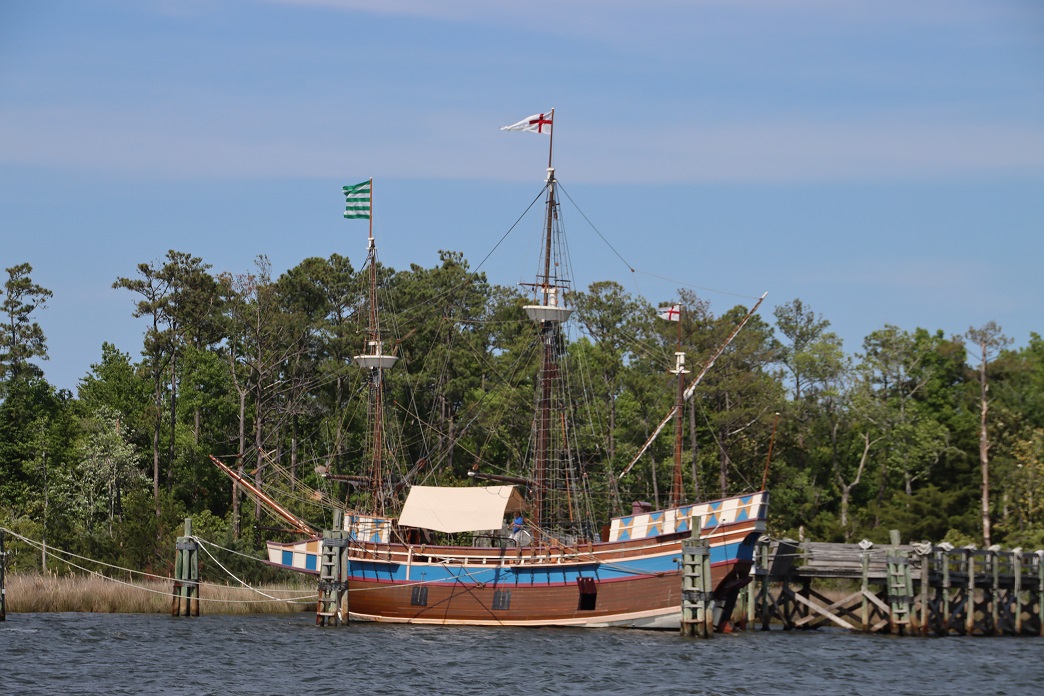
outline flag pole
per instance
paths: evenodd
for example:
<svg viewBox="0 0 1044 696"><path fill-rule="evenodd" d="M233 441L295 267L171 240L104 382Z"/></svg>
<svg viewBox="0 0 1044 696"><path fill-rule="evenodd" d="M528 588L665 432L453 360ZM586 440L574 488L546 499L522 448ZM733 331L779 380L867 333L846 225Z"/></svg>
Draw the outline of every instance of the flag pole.
<svg viewBox="0 0 1044 696"><path fill-rule="evenodd" d="M549 152L548 169L552 168L553 139L554 121L554 108L550 109L551 119L550 137L549 144Z"/></svg>
<svg viewBox="0 0 1044 696"><path fill-rule="evenodd" d="M373 217L372 213L373 205L373 183L372 185L373 178L370 176L369 183L370 194L369 197L369 239L373 241Z"/></svg>
<svg viewBox="0 0 1044 696"><path fill-rule="evenodd" d="M679 310L677 338L677 348L678 352L681 352L682 338L682 322L684 310L684 305L679 302Z"/></svg>

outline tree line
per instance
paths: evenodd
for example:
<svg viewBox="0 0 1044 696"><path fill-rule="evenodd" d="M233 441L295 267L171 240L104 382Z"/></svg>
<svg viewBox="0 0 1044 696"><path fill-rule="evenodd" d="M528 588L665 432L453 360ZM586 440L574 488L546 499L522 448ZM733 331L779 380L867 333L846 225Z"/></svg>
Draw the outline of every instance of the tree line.
<svg viewBox="0 0 1044 696"><path fill-rule="evenodd" d="M387 416L383 440L390 466L384 484L394 493L413 483L466 484L470 470L522 475L529 456L540 337L522 308L531 301L516 289L492 284L457 252L442 251L437 265L398 270L378 265L384 347L400 360L377 386L352 361L367 348L369 275L341 255L306 259L277 277L263 255L246 274L213 273L204 259L174 250L112 283L127 293L128 312L146 323L138 357L106 344L73 393L50 385L39 363L47 359L46 338L37 320L53 293L32 281L30 264L10 266L0 296L0 524L48 545L129 568L164 568L184 517L192 515L196 534L250 553L281 532L208 459L214 454L308 520L330 521L321 501L366 507L371 390L381 388ZM683 459L687 500L711 499L764 487L771 491L770 533L830 540L887 539L887 529L899 529L904 538L1041 548L1044 542L1044 342L1036 332L1017 350L993 321L959 336L886 325L866 336L858 352L848 354L827 320L798 298L776 306L770 322L756 314L703 378L686 410ZM748 310L740 305L716 315L707 301L688 289L672 300L685 307L679 323L660 320L653 304L609 280L572 294L579 330L565 345L577 423L577 458L590 488L599 494L593 512L600 524L638 500L666 505L674 469L674 438L661 438L626 477L618 476L673 404L672 370L680 343L691 376L724 341ZM45 555L17 554L14 567L40 567Z"/></svg>

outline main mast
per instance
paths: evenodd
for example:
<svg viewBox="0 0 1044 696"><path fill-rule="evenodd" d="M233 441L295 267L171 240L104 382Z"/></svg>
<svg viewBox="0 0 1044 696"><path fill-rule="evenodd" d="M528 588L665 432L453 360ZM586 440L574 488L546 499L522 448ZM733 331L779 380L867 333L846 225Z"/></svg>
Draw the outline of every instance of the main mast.
<svg viewBox="0 0 1044 696"><path fill-rule="evenodd" d="M533 485L533 508L530 514L532 524L540 529L550 520L545 520L546 507L545 494L548 489L548 473L552 426L551 413L555 382L561 378L558 363L558 353L560 341L560 325L568 319L573 310L560 305L565 301L563 290L567 289L558 277L557 264L553 263L554 228L557 217L556 182L552 159L554 110L550 111L550 139L546 187L547 191L544 234L543 272L533 285L538 304L524 306L528 317L540 325L540 334L543 347L538 389L538 399L535 417L536 434Z"/></svg>

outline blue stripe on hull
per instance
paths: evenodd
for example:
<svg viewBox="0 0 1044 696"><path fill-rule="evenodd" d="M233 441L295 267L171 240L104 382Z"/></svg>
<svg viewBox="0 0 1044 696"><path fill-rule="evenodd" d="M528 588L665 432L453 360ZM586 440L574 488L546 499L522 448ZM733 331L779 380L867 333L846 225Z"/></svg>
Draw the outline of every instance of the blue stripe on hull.
<svg viewBox="0 0 1044 696"><path fill-rule="evenodd" d="M575 584L578 577L594 577L603 582L659 573L678 572L682 553L676 552L654 557L604 563L599 562L572 564L564 567L538 564L513 566L453 565L414 563L407 578L407 566L397 563L349 559L348 580L360 580L384 582L405 582L483 584L501 583L515 585L536 585ZM753 561L754 543L734 542L710 547L711 566L738 561Z"/></svg>

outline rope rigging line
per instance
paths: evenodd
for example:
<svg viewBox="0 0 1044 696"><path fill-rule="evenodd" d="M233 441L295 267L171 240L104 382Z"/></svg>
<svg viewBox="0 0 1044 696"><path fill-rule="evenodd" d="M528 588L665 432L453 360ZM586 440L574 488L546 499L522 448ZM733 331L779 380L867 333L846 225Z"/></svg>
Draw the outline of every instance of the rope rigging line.
<svg viewBox="0 0 1044 696"><path fill-rule="evenodd" d="M518 225L540 199L547 187L545 185L525 210L490 250L474 269L469 270L469 276L464 281L409 308L402 311L402 315L407 317L411 314L422 313L423 308L428 305L433 304L445 296L453 294L459 290L475 283L480 270L483 266ZM393 314L392 320L393 324L397 318Z"/></svg>
<svg viewBox="0 0 1044 696"><path fill-rule="evenodd" d="M724 444L719 437L719 432L712 423L704 405L699 399L692 400L699 409L709 432L718 449L719 456L724 456L726 461L729 463L728 471L741 479L747 490L758 490L752 487L751 483L746 477L743 472L735 467L735 463ZM757 418L749 423L747 427L757 421ZM726 432L726 435L735 434ZM721 495L725 495L724 489Z"/></svg>
<svg viewBox="0 0 1044 696"><path fill-rule="evenodd" d="M116 570L132 574L140 575L147 578L159 580L172 580L172 578L118 566L79 555L60 548L50 546L46 548L48 555L53 556L60 554ZM6 528L0 528L0 530L38 549L44 549L43 542L31 539ZM59 560L75 567L80 567L57 555ZM82 569L93 574L101 574L87 569Z"/></svg>
<svg viewBox="0 0 1044 696"><path fill-rule="evenodd" d="M306 597L284 599L272 596L251 586L234 574L228 569L206 548L207 542L199 537L195 536L190 537L199 544L199 548L205 552L210 559L228 575L239 583L243 587L272 601L292 603L297 603ZM252 560L260 560L255 558ZM249 558L253 557L245 556Z"/></svg>
<svg viewBox="0 0 1044 696"><path fill-rule="evenodd" d="M461 446L459 437L469 430L471 426L475 424L483 414L482 405L489 399L499 394L493 390L486 390L479 399L472 405L468 411L458 414L462 419L461 424L456 433L458 439L457 446ZM526 367L540 345L539 336L534 336L532 340L526 345L524 350L518 352L516 360L509 366L508 373L513 376ZM508 399L504 399L497 417L498 421L511 406ZM480 451L486 447L494 436L494 432L491 428L486 436L485 440L480 447ZM498 378L503 376L496 371L492 362L486 359L486 363ZM529 402L520 402L517 408L526 409L530 407ZM482 461L482 454L466 450L478 460ZM510 396L521 396L513 388L510 392ZM510 380L502 379L504 383L510 384Z"/></svg>
<svg viewBox="0 0 1044 696"><path fill-rule="evenodd" d="M348 592L364 592L386 590L392 590L401 588L414 586L450 582L445 578L440 579L426 580L404 583L384 584L373 587L358 587L354 588L349 585ZM492 567L473 571L464 571L470 578L474 580L476 576L495 572L501 569L498 567ZM459 582L459 576L455 576L452 582ZM447 561L442 561L439 565L446 565Z"/></svg>
<svg viewBox="0 0 1044 696"><path fill-rule="evenodd" d="M518 225L529 212L536 203L543 197L544 193L547 189L547 184L545 184L537 195L525 210L497 242L476 267L475 272L479 270L496 250Z"/></svg>
<svg viewBox="0 0 1044 696"><path fill-rule="evenodd" d="M691 284L665 276L641 270L634 270L635 273L643 275L672 283L684 288L702 290L712 293L752 300L757 300L759 296L755 296L727 291L701 286Z"/></svg>
<svg viewBox="0 0 1044 696"><path fill-rule="evenodd" d="M555 180L558 182L558 187L570 202L587 222L595 233L633 274L636 270L604 236L593 223L573 200L560 181Z"/></svg>
<svg viewBox="0 0 1044 696"><path fill-rule="evenodd" d="M175 578L118 566L53 547L46 547L49 555L68 566L100 579L142 591L170 597L170 590L157 590L110 576L64 558L60 554L134 575L138 575L157 582L175 582ZM308 603L314 601L313 595L308 595L283 599L265 594L243 583L244 587L270 598L269 601L285 603ZM4 532L39 550L43 550L43 543L24 536L6 528L0 528ZM262 600L244 600L209 598L199 597L200 601L227 603L257 603ZM226 588L229 586L213 583L200 581L196 584L202 587ZM227 572L231 577L236 578L208 552L217 565ZM202 544L203 540L196 537L191 537L196 541ZM226 549L222 549L234 553L240 553ZM259 560L253 557L245 556L254 560Z"/></svg>

